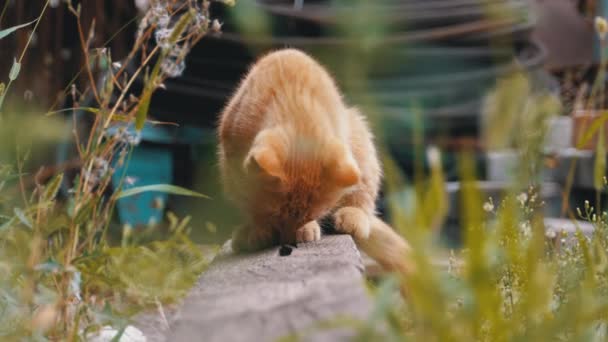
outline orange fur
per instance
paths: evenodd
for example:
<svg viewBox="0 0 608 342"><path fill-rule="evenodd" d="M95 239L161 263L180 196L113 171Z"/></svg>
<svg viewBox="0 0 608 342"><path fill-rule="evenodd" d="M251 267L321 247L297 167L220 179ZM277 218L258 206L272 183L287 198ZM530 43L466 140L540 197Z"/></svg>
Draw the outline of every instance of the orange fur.
<svg viewBox="0 0 608 342"><path fill-rule="evenodd" d="M280 243L308 242L320 239L320 230L317 220L328 215L334 215L336 229L341 232L351 234L362 249L387 269L408 272L409 245L388 226L375 216L375 205L381 178L381 170L371 134L364 117L355 109L346 107L333 80L323 67L304 53L293 49L285 49L268 54L254 65L222 113L219 128L220 147L219 152L221 172L226 193L247 216L249 223L234 233L233 249L243 251L259 249Z"/></svg>

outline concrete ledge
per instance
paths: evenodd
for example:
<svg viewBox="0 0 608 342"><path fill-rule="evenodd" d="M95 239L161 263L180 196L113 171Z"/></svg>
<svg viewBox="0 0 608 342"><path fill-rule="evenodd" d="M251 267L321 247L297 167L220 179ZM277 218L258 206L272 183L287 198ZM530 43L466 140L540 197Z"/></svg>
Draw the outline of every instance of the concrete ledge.
<svg viewBox="0 0 608 342"><path fill-rule="evenodd" d="M279 247L248 255L235 255L227 243L186 299L182 306L164 320L159 314L136 319L136 325L146 336L149 341L270 341L310 329L317 323L337 318L366 319L371 311L371 302L365 291L361 257L351 237L346 235L328 235L318 242L298 245L289 256L279 256ZM353 331L334 329L314 332L306 335L304 340L321 341L334 341L351 340Z"/></svg>

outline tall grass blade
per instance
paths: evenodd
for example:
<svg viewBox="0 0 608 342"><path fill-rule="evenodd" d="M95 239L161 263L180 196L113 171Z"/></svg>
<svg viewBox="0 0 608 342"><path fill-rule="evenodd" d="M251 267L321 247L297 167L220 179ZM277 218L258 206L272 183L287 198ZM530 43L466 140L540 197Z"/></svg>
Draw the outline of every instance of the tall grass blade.
<svg viewBox="0 0 608 342"><path fill-rule="evenodd" d="M117 199L123 198L136 195L144 192L153 191L161 192L176 195L195 197L205 198L210 199L210 197L200 193L177 186L168 184L156 184L154 185L150 185L138 187L120 191L116 196Z"/></svg>

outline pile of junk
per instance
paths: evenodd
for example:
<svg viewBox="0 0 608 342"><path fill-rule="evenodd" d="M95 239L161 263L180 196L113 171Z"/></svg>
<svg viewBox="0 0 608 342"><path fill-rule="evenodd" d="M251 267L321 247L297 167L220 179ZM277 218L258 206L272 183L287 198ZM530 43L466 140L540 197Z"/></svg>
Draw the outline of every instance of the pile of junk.
<svg viewBox="0 0 608 342"><path fill-rule="evenodd" d="M559 76L565 67L559 65L561 51L556 36L551 27L569 24L567 20L556 23L547 13L561 11L592 33L571 43L589 49L589 63L595 59L593 28L588 19L588 8L579 4L587 1L555 0L380 0L376 1L336 0L258 0L240 1L233 8L218 2L212 2L211 13L223 23L221 35L205 37L187 57L185 71L182 76L167 80L165 89L155 93L148 115L155 120L174 122L180 126L145 126L141 135L142 141L133 151L126 175L138 180L136 186L163 183L171 183L193 188L212 196L215 200L195 207L202 220L221 225L230 224L232 218L222 206L220 187L217 183L215 127L219 113L252 63L260 56L272 50L288 47L300 49L312 55L330 70L344 92L347 102L362 107L371 120L379 141L407 178L413 178L416 167L427 170L425 158L418 158L428 146L437 146L442 152L442 161L450 191L456 196L458 179L457 157L462 150L475 151L478 173L488 181L486 187L489 192L500 190L489 169L498 165L484 149L481 138L483 105L486 94L493 89L499 79L524 69L537 86L559 94ZM121 199L117 204L117 218L122 225L141 226L163 220L165 210L192 212L189 203L162 193L151 192ZM70 148L67 143L60 148L59 159L69 159ZM71 120L89 120L89 115L75 115ZM550 71L544 67L546 61L553 63ZM117 175L113 182L117 188L121 183ZM150 205L160 197L162 205ZM87 122L77 122L84 128ZM384 197L378 207L383 208ZM573 64L584 64L579 59Z"/></svg>

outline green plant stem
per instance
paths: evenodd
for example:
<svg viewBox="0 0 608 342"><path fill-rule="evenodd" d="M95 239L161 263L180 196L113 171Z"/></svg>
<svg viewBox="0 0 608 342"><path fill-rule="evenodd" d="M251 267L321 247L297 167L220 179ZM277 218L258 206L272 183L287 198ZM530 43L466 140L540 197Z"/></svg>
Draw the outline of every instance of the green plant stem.
<svg viewBox="0 0 608 342"><path fill-rule="evenodd" d="M36 23L34 27L29 36L25 46L23 49L21 54L18 60L18 63L21 63L29 46L30 45L34 35L41 20L48 7L50 0L47 0L40 14L36 20ZM0 109L1 111L5 97L9 90L13 80L9 78L9 80L6 86L4 92L0 96ZM0 120L2 119L1 112L0 112ZM4 13L4 8L3 11Z"/></svg>
<svg viewBox="0 0 608 342"><path fill-rule="evenodd" d="M6 0L8 1L5 1L4 7L2 8L2 12L0 14L0 25L3 19L7 9L10 2L10 1Z"/></svg>
<svg viewBox="0 0 608 342"><path fill-rule="evenodd" d="M602 39L600 42L600 70L598 76L599 81L600 79L599 88L599 98L600 110L604 105L605 79L606 66L605 45L605 40ZM603 186L597 186L596 189L596 210L601 214L601 194ZM605 163L606 153L604 145L596 151L596 158L601 158L600 160ZM605 138L604 125L601 125L599 131L600 136L598 140L600 144L605 144ZM602 174L602 179L605 175L605 165L603 170L601 170ZM604 180L599 180L600 184ZM598 177L598 175L594 175L594 177ZM604 155L599 155L600 152Z"/></svg>

